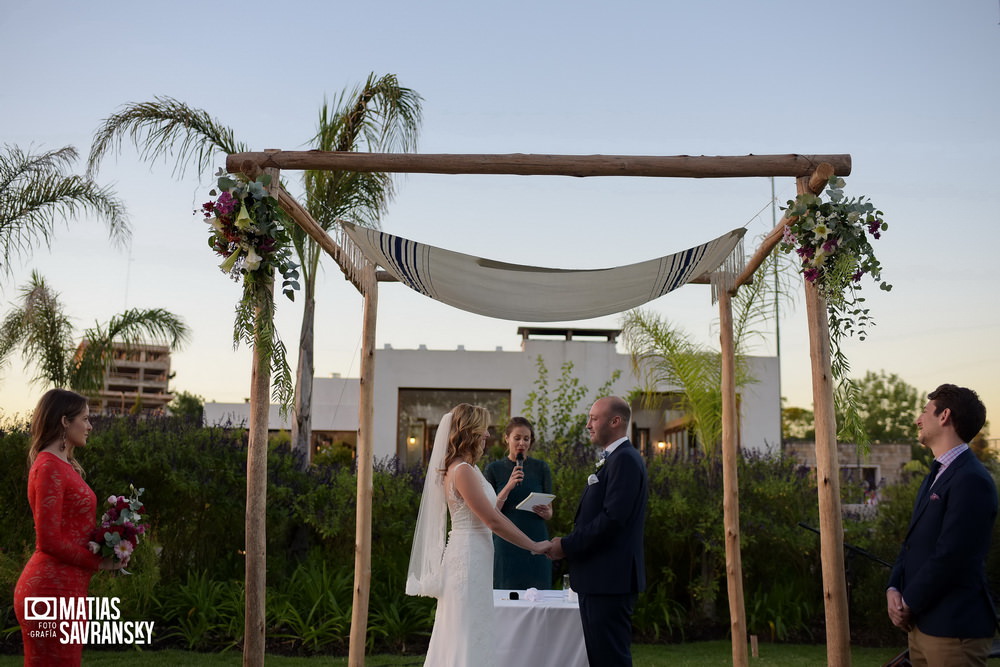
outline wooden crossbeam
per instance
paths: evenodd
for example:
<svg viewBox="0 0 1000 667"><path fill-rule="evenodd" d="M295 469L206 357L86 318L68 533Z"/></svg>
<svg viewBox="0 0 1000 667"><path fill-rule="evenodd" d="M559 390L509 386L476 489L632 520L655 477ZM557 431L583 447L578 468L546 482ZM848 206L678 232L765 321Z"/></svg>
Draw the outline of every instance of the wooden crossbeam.
<svg viewBox="0 0 1000 667"><path fill-rule="evenodd" d="M554 175L583 177L600 176L630 176L703 178L809 176L823 162L833 165L836 175L847 176L852 171L850 154L821 155L671 156L569 155L521 154L434 154L307 151L241 152L228 155L226 165L228 171L249 173L255 168L269 167L298 170L329 170L398 173Z"/></svg>

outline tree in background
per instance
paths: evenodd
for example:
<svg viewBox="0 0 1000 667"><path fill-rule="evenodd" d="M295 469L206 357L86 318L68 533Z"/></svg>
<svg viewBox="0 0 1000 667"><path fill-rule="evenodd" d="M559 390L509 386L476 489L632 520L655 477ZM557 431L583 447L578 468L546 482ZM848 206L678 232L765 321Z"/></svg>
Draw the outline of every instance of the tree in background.
<svg viewBox="0 0 1000 667"><path fill-rule="evenodd" d="M815 440L815 417L813 411L798 407L782 407L782 436L783 440L801 440L810 441ZM786 400L782 398L783 403Z"/></svg>
<svg viewBox="0 0 1000 667"><path fill-rule="evenodd" d="M59 298L59 294L50 288L38 272L33 272L30 281L20 288L19 304L0 321L0 367L14 350L20 348L28 366L35 366L33 382L49 387L66 388L86 394L101 390L116 346L129 349L147 342L163 343L175 351L187 340L189 329L179 317L163 309L129 309L113 317L105 324L97 323L85 331L78 346L72 322Z"/></svg>
<svg viewBox="0 0 1000 667"><path fill-rule="evenodd" d="M205 397L185 391L180 391L175 393L174 397L167 406L170 415L199 424L203 421Z"/></svg>
<svg viewBox="0 0 1000 667"><path fill-rule="evenodd" d="M588 390L573 373L574 365L570 360L562 365L559 379L554 389L549 388L549 370L540 354L535 361L538 374L533 389L528 395L524 403L523 414L534 425L539 452L545 452L546 461L554 462L564 458L575 461L592 459L586 426L590 404L582 404ZM591 402L611 394L611 387L620 378L621 372L616 370L608 380L598 389Z"/></svg>
<svg viewBox="0 0 1000 667"><path fill-rule="evenodd" d="M342 92L331 107L324 103L320 111L317 132L313 140L313 148L326 151L405 152L415 150L421 116L421 98L415 91L399 86L396 76L391 74L377 78L371 73L364 85L349 94ZM378 229L380 219L394 196L393 180L389 174L378 172L358 172L309 170L304 173L307 210L324 230L331 230L341 219ZM295 224L289 232L301 263L304 297L296 381L294 414L291 427L292 449L308 467L312 451L311 407L313 394L315 290L321 247Z"/></svg>
<svg viewBox="0 0 1000 667"><path fill-rule="evenodd" d="M681 390L679 407L691 417L691 425L701 449L708 457L716 457L721 443L722 428L721 354L700 343L664 318L651 312L636 309L626 313L623 319L622 337L637 374L644 382L643 392L647 400L656 400L658 388L672 387ZM772 319L776 305L791 300L792 284L788 277L795 274L783 268L790 265L785 254L773 253L758 269L755 280L739 289L732 299L733 321L737 388L756 381L748 371L747 351L754 340L764 338L765 325ZM761 277L773 275L777 267L777 284Z"/></svg>
<svg viewBox="0 0 1000 667"><path fill-rule="evenodd" d="M120 150L122 138L129 137L144 160L174 159L174 173L181 176L190 162L201 173L211 170L214 159L222 155L249 151L247 145L237 140L233 131L205 112L168 97L156 97L150 102L127 105L107 119L96 132L88 161L88 173L94 173L107 152ZM314 148L326 150L413 150L420 120L420 96L412 90L400 87L395 76L390 74L377 78L372 73L364 85L349 94L342 93L331 108L324 104L320 112L319 127L314 139ZM328 172L305 172L307 208L324 229L331 229L339 218L368 226L375 226L393 194L391 177L381 173ZM288 229L295 246L302 271L304 299L293 415L293 447L307 466L311 453L311 409L313 378L313 351L315 308L315 286L320 250L295 224Z"/></svg>
<svg viewBox="0 0 1000 667"><path fill-rule="evenodd" d="M125 207L110 188L101 188L88 177L65 174L66 170L77 158L76 148L70 146L37 154L27 152L16 146L6 145L0 151L0 249L3 274L10 275L12 259L28 257L39 243L50 245L55 228L55 220L59 217L70 219L87 212L95 214L106 222L113 243L121 245L127 242L130 232Z"/></svg>
<svg viewBox="0 0 1000 667"><path fill-rule="evenodd" d="M862 379L853 381L858 390L855 407L856 413L871 443L876 444L903 443L915 443L917 438L917 430L915 420L923 405L922 393L895 374L881 370L877 372L867 371ZM837 418L838 423L843 423L845 415L838 411Z"/></svg>

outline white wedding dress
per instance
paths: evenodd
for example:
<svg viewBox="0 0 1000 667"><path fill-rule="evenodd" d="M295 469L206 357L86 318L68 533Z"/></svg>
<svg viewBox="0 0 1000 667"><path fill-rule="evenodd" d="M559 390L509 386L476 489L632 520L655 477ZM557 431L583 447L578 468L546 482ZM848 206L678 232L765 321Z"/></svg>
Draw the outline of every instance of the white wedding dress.
<svg viewBox="0 0 1000 667"><path fill-rule="evenodd" d="M490 667L494 664L493 603L492 581L493 575L493 544L491 531L470 509L458 495L450 478L445 481L447 503L452 525L444 552L444 589L437 606L434 625L425 662L427 667ZM472 467L490 503L495 505L496 493L477 467L464 462L459 464Z"/></svg>

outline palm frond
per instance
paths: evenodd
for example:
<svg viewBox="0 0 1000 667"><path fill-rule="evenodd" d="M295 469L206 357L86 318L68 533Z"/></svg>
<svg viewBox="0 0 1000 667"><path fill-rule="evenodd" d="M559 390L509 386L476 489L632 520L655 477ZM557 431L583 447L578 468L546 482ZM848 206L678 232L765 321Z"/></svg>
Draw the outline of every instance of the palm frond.
<svg viewBox="0 0 1000 667"><path fill-rule="evenodd" d="M31 154L15 146L6 146L0 153L0 252L2 252L3 272L10 274L12 257L28 257L39 243L49 246L55 229L56 218L71 220L89 212L97 215L106 222L112 242L119 246L125 245L130 237L129 221L125 206L109 187L101 187L89 178L63 173L76 157L76 150L71 146L38 154Z"/></svg>
<svg viewBox="0 0 1000 667"><path fill-rule="evenodd" d="M117 112L105 120L95 133L88 161L87 174L96 173L103 158L110 152L120 153L123 139L129 138L144 161L154 162L159 159L174 159L173 174L181 177L191 162L199 173L212 168L212 161L218 153L227 154L248 151L244 143L235 140L233 131L206 112L169 97L155 97L151 102L126 104Z"/></svg>
<svg viewBox="0 0 1000 667"><path fill-rule="evenodd" d="M83 341L71 372L70 384L74 390L84 392L96 391L102 387L104 376L110 364L115 348L121 345L126 351L144 344L160 344L169 346L172 351L178 349L188 340L189 328L177 315L163 309L137 309L133 308L116 315L104 325L98 323L84 332Z"/></svg>
<svg viewBox="0 0 1000 667"><path fill-rule="evenodd" d="M19 347L25 359L26 369L34 366L36 370L31 382L58 387L66 387L68 380L68 370L73 353L73 327L61 304L58 293L48 287L43 277L37 272L33 272L28 283L20 289L19 305L6 315L0 328L0 351L3 357Z"/></svg>
<svg viewBox="0 0 1000 667"><path fill-rule="evenodd" d="M27 152L15 145L5 145L0 153L0 191L4 191L12 187L15 182L20 181L27 182L36 177L54 173L61 173L64 169L69 168L79 155L74 146L69 146L44 152L39 154L34 154Z"/></svg>
<svg viewBox="0 0 1000 667"><path fill-rule="evenodd" d="M330 103L325 101L320 108L317 131L312 140L314 149L330 151L366 151L377 152L410 151L415 149L420 125L422 98L413 90L399 86L396 76L391 74L380 77L370 74L365 83L349 92L344 90ZM395 195L393 177L387 173L308 170L303 175L306 193L306 208L324 229L330 229L342 218L361 225L376 228L382 215ZM314 242L296 227L289 230L302 264L305 279L309 281L318 266L319 253L308 250Z"/></svg>

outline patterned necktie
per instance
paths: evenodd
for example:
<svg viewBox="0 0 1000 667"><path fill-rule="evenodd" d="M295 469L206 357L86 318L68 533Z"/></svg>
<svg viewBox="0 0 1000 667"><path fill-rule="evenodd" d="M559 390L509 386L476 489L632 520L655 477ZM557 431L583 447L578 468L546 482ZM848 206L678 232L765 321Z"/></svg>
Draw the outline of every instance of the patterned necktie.
<svg viewBox="0 0 1000 667"><path fill-rule="evenodd" d="M607 458L608 457L608 453L607 450L603 450L601 453L600 458L602 460Z"/></svg>
<svg viewBox="0 0 1000 667"><path fill-rule="evenodd" d="M930 471L925 482L925 485L920 497L921 500L930 494L930 490L942 465L941 462L935 459L930 466Z"/></svg>

